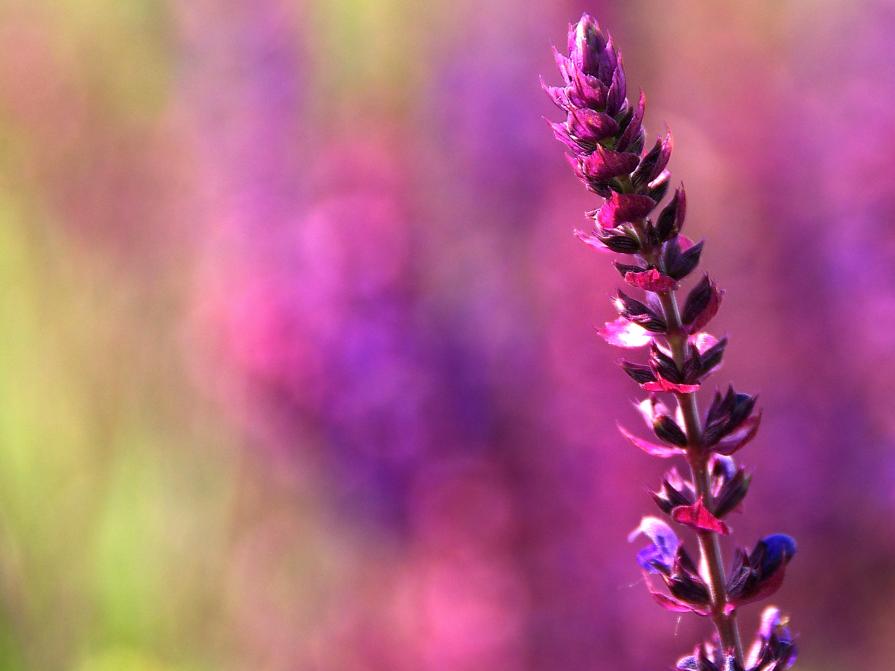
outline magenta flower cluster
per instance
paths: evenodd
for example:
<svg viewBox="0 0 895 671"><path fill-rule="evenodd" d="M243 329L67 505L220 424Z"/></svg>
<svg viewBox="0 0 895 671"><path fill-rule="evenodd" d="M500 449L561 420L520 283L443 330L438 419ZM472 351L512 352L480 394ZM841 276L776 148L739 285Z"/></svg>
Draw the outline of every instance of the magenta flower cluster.
<svg viewBox="0 0 895 671"><path fill-rule="evenodd" d="M746 655L736 619L738 608L773 594L781 585L787 565L797 550L792 538L778 533L761 538L751 550L737 549L731 566L725 568L719 538L729 534L728 515L739 509L748 491L751 477L732 457L755 437L762 418L754 396L733 390L716 391L705 414L698 409L697 393L722 362L728 339L715 337L706 330L719 309L723 293L706 273L694 282L680 305L677 296L682 284L696 272L703 246L681 235L686 213L686 193L680 186L660 209L669 189L670 174L667 168L673 145L670 131L646 150L643 125L645 98L641 91L636 106L629 103L621 55L593 18L585 14L568 32L568 57L553 49L562 78L562 86L542 85L554 103L567 115L563 122L551 123L555 136L567 147L570 164L588 189L605 199L601 207L587 215L595 222L592 232L575 232L585 243L601 251L630 255L613 263L630 289L619 291L612 301L619 315L599 332L611 344L625 348L648 348L646 361L624 361L621 368L649 395L637 406L654 438L643 438L620 426L622 434L645 453L662 458L680 458L689 466L686 476L672 467L652 496L664 518L645 516L629 540L645 535L649 542L636 557L654 599L667 610L709 617L717 628L714 636L676 663L681 671L781 671L794 665L797 652L785 617L774 606L765 609L756 639ZM689 554L668 521L695 532L701 554L697 563ZM632 289L643 293L641 299L630 295Z"/></svg>

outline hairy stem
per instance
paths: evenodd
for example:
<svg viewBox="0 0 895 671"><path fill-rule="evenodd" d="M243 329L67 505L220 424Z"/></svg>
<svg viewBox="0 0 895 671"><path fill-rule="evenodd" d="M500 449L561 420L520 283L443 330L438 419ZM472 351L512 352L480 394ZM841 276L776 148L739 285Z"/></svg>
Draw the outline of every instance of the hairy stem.
<svg viewBox="0 0 895 671"><path fill-rule="evenodd" d="M727 599L724 563L718 535L710 531L700 530L698 536L701 554L707 568L712 607L712 617L723 646L726 650L733 650L738 662L743 663L743 649L735 612L728 614L724 612ZM681 393L676 396L684 421L684 427L688 440L687 458L695 486L706 507L712 508L711 476L708 461L709 455L702 443L702 427L695 393ZM675 292L670 291L658 293L668 326L668 342L674 360L679 369L683 368L687 347L687 335L682 323Z"/></svg>
<svg viewBox="0 0 895 671"><path fill-rule="evenodd" d="M718 535L710 531L699 530L697 534L702 558L707 568L712 609L712 618L724 649L733 651L740 665L744 662L743 646L734 611L726 615L724 611L727 601L724 561ZM676 398L684 420L684 428L688 441L687 458L692 478L698 494L707 508L712 509L711 475L709 471L709 452L704 449L701 422L696 393L676 393ZM679 370L683 369L688 347L688 335L683 325L675 290L656 293L662 305L667 326L667 340L674 361ZM643 258L651 265L664 272L658 250L652 250L643 254ZM624 193L633 191L631 181L626 177L619 180ZM635 224L638 234L644 239L644 221Z"/></svg>

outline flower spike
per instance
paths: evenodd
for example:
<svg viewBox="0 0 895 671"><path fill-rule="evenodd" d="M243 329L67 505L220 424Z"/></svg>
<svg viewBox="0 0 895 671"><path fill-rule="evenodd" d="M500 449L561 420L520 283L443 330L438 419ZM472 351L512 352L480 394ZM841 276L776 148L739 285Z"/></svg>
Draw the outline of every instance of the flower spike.
<svg viewBox="0 0 895 671"><path fill-rule="evenodd" d="M730 534L727 516L742 508L752 477L731 458L756 437L762 419L756 397L731 388L713 395L706 414L699 412L697 394L709 376L720 368L729 341L705 332L721 307L723 292L706 273L694 282L687 279L699 266L704 244L682 236L687 210L687 195L682 185L670 192L671 177L668 165L675 145L670 129L646 148L643 124L646 96L639 91L635 105L628 99L623 60L611 37L587 14L569 28L566 55L553 50L561 81L557 87L541 81L547 95L566 118L550 124L556 137L564 146L574 173L590 191L603 198L603 204L587 215L593 220L592 231L575 233L586 245L605 252L630 256L613 262L627 287L612 299L618 317L597 331L609 344L630 350L649 348L645 360L621 362L624 372L650 396L637 405L655 439L642 438L619 425L619 430L635 447L654 457L685 460L690 472L685 476L672 467L652 496L661 513L699 540L700 562L694 562L668 521L645 516L628 540L644 535L650 542L636 554L650 593L659 606L674 612L689 612L712 619L717 634L677 662L678 671L786 671L797 659L787 620L775 607L768 607L747 658L744 651L737 622L737 609L776 592L796 551L795 540L781 533L762 538L751 551L737 549L731 570L726 570L717 536ZM690 285L683 301L677 294L684 282ZM660 398L673 399L678 407L672 411Z"/></svg>

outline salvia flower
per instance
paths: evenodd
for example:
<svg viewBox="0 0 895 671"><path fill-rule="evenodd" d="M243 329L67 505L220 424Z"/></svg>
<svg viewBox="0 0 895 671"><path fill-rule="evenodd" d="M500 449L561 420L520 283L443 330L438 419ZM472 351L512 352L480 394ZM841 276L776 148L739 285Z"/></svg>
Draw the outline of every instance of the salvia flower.
<svg viewBox="0 0 895 671"><path fill-rule="evenodd" d="M587 213L593 228L575 234L590 247L609 254L627 255L613 262L626 286L611 298L617 317L597 331L610 344L629 350L646 349L646 356L638 361L622 360L622 370L650 395L637 406L652 436L641 436L620 425L621 433L639 449L655 457L684 460L689 468L686 476L673 466L651 496L667 520L645 516L629 540L645 536L650 542L636 554L652 597L667 610L694 613L712 619L717 634L676 664L679 671L781 671L792 666L797 656L786 618L775 607L768 608L747 659L736 620L738 608L773 594L781 586L787 566L797 552L794 540L778 533L761 538L751 550L738 549L729 569L724 564L718 537L731 534L730 515L742 508L752 477L732 457L756 437L762 419L756 396L733 390L716 391L705 413L700 411L696 395L721 365L729 340L711 335L708 328L720 309L724 293L708 274L694 277L705 245L683 236L688 200L682 185L670 192L671 176L668 167L674 143L668 129L648 148L644 128L645 95L640 91L634 104L629 99L621 54L594 18L586 14L569 28L567 54L553 50L561 78L559 86L541 85L566 118L550 124L557 139L565 146L569 163L586 188L604 199L600 207ZM695 536L701 556L696 563L668 522L675 523Z"/></svg>

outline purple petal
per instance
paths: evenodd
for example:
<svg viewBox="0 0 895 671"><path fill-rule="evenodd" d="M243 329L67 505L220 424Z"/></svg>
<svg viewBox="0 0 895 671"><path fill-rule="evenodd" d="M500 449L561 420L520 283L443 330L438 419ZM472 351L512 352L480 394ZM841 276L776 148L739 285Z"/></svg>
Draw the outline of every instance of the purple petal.
<svg viewBox="0 0 895 671"><path fill-rule="evenodd" d="M574 65L570 59L560 53L554 45L553 50L554 59L566 85L571 85L575 71Z"/></svg>
<svg viewBox="0 0 895 671"><path fill-rule="evenodd" d="M614 115L618 113L624 103L626 95L626 84L621 55L618 55L618 64L613 73L606 100L606 106L607 112Z"/></svg>
<svg viewBox="0 0 895 671"><path fill-rule="evenodd" d="M599 58L605 47L606 41L595 18L585 13L575 26L570 26L568 38L570 55L576 66L589 74L597 75L599 64Z"/></svg>
<svg viewBox="0 0 895 671"><path fill-rule="evenodd" d="M673 562L675 556L680 545L680 542L676 535L669 525L659 518L651 516L644 516L637 528L631 531L628 536L628 541L633 542L638 536L643 535L647 537L651 542L662 550L669 563Z"/></svg>
<svg viewBox="0 0 895 671"><path fill-rule="evenodd" d="M555 138L568 147L576 156L581 155L584 153L581 146L568 132L566 124L564 123L553 122L545 118L551 127L553 131Z"/></svg>
<svg viewBox="0 0 895 671"><path fill-rule="evenodd" d="M570 99L579 107L587 107L595 109L604 109L606 105L607 95L607 87L597 78L587 74L578 69L572 76L573 83L572 84L573 95L570 93Z"/></svg>
<svg viewBox="0 0 895 671"><path fill-rule="evenodd" d="M641 534L646 536L651 541L650 545L640 550L637 555L638 564L649 573L659 573L656 564L670 569L674 562L680 543L673 531L666 523L655 517L647 516L641 519L640 525L628 535L628 541L632 542Z"/></svg>
<svg viewBox="0 0 895 671"><path fill-rule="evenodd" d="M565 111L569 111L571 108L571 104L567 87L549 86L541 76L540 81L542 89L547 93L551 100L556 106Z"/></svg>
<svg viewBox="0 0 895 671"><path fill-rule="evenodd" d="M615 134L618 130L618 123L610 116L594 110L585 108L586 109L574 109L570 112L567 124L569 132L578 139L590 142L595 142Z"/></svg>
<svg viewBox="0 0 895 671"><path fill-rule="evenodd" d="M613 43L611 35L609 35L603 48L599 58L599 63L597 71L597 77L602 81L608 84L612 82L612 77L618 68L619 64L618 56Z"/></svg>

